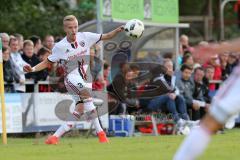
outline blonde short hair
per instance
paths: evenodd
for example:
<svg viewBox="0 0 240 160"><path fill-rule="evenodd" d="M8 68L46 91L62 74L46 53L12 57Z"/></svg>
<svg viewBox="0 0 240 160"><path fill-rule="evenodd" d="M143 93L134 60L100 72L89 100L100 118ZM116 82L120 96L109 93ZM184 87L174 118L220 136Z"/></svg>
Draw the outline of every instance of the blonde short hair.
<svg viewBox="0 0 240 160"><path fill-rule="evenodd" d="M28 46L33 46L34 48L34 45L32 41L30 40L25 40L23 44L23 47Z"/></svg>
<svg viewBox="0 0 240 160"><path fill-rule="evenodd" d="M67 21L73 21L78 19L73 15L68 15L64 17L63 22L63 23Z"/></svg>

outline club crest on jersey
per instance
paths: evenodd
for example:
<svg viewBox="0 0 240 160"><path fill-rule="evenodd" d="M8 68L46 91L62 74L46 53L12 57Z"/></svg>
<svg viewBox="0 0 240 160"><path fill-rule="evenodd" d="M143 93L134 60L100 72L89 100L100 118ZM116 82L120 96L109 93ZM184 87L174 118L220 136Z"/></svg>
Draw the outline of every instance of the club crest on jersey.
<svg viewBox="0 0 240 160"><path fill-rule="evenodd" d="M80 41L79 44L82 48L83 47L85 46L85 42L84 41Z"/></svg>
<svg viewBox="0 0 240 160"><path fill-rule="evenodd" d="M65 53L68 53L70 50L68 48Z"/></svg>

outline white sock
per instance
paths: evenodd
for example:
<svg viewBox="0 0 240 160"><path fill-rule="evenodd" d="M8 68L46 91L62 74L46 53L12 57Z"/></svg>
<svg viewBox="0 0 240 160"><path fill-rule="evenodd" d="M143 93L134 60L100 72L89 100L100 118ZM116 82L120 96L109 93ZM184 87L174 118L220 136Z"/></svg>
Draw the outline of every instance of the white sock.
<svg viewBox="0 0 240 160"><path fill-rule="evenodd" d="M186 138L177 152L174 157L174 160L192 160L196 159L199 155L201 155L207 146L210 141L211 137L210 133L204 128L201 126L192 130L192 131L187 138Z"/></svg>
<svg viewBox="0 0 240 160"><path fill-rule="evenodd" d="M80 114L75 111L67 118L67 122L66 122L60 126L57 130L57 131L52 135L57 137L59 138L65 133L67 132L75 126L75 120L79 119L80 115L78 118L77 114L78 115Z"/></svg>
<svg viewBox="0 0 240 160"><path fill-rule="evenodd" d="M96 108L93 103L92 99L88 99L90 100L86 100L84 103L84 108L87 112L91 112L91 111L96 109ZM99 119L97 115L95 119L95 116L91 121L93 122L96 132L98 133L102 131L103 131L103 130L99 122Z"/></svg>
<svg viewBox="0 0 240 160"><path fill-rule="evenodd" d="M96 118L92 120L96 131L98 133L102 131L103 131L103 130L99 122L99 120L100 119Z"/></svg>

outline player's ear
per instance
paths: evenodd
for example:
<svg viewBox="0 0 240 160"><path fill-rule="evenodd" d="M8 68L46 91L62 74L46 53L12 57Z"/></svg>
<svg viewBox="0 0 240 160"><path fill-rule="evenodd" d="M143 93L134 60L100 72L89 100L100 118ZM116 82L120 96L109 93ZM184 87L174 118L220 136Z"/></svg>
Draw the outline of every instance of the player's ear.
<svg viewBox="0 0 240 160"><path fill-rule="evenodd" d="M63 27L64 32L66 32L66 26L64 24Z"/></svg>

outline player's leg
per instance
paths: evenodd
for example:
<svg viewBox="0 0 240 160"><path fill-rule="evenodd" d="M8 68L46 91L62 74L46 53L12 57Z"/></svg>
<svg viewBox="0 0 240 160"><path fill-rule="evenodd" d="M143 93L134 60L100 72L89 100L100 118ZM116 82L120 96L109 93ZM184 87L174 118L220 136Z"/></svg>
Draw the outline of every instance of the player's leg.
<svg viewBox="0 0 240 160"><path fill-rule="evenodd" d="M105 133L102 128L100 124L96 109L96 108L93 103L93 99L92 99L90 91L87 89L83 89L85 90L81 90L81 94L80 96L82 100L83 98L83 103L84 109L86 113L87 116L88 114L88 119L92 121L95 128L97 134L99 138L99 142L103 143L108 142L108 140Z"/></svg>
<svg viewBox="0 0 240 160"><path fill-rule="evenodd" d="M92 87L92 83L88 83L81 78L81 76L73 74L69 74L65 81L66 88L67 88L70 94L73 94L78 95L83 102L84 111L88 112L86 113L91 113L91 115L96 115L90 118L90 119L93 123L96 130L97 134L99 137L100 142L108 142L108 140L106 137L106 135L101 126L99 122L99 119L97 115L96 108L93 103L93 100L91 96Z"/></svg>
<svg viewBox="0 0 240 160"><path fill-rule="evenodd" d="M72 114L71 114L66 118L66 122L61 125L56 131L53 135L48 137L45 142L47 144L58 144L59 140L59 138L67 132L71 130L71 129L75 127L76 121L78 121L83 114L83 103L82 101L78 101L76 104L75 110L74 110Z"/></svg>
<svg viewBox="0 0 240 160"><path fill-rule="evenodd" d="M214 100L210 108L209 112L203 119L200 126L192 131L189 136L185 139L179 150L177 152L174 158L174 160L191 160L195 159L200 155L201 155L207 146L210 141L211 137L212 133L213 134L224 125L231 116L240 111L240 99L235 95L239 95L240 79L240 67L237 67L234 72L231 76L221 88L214 99Z"/></svg>

